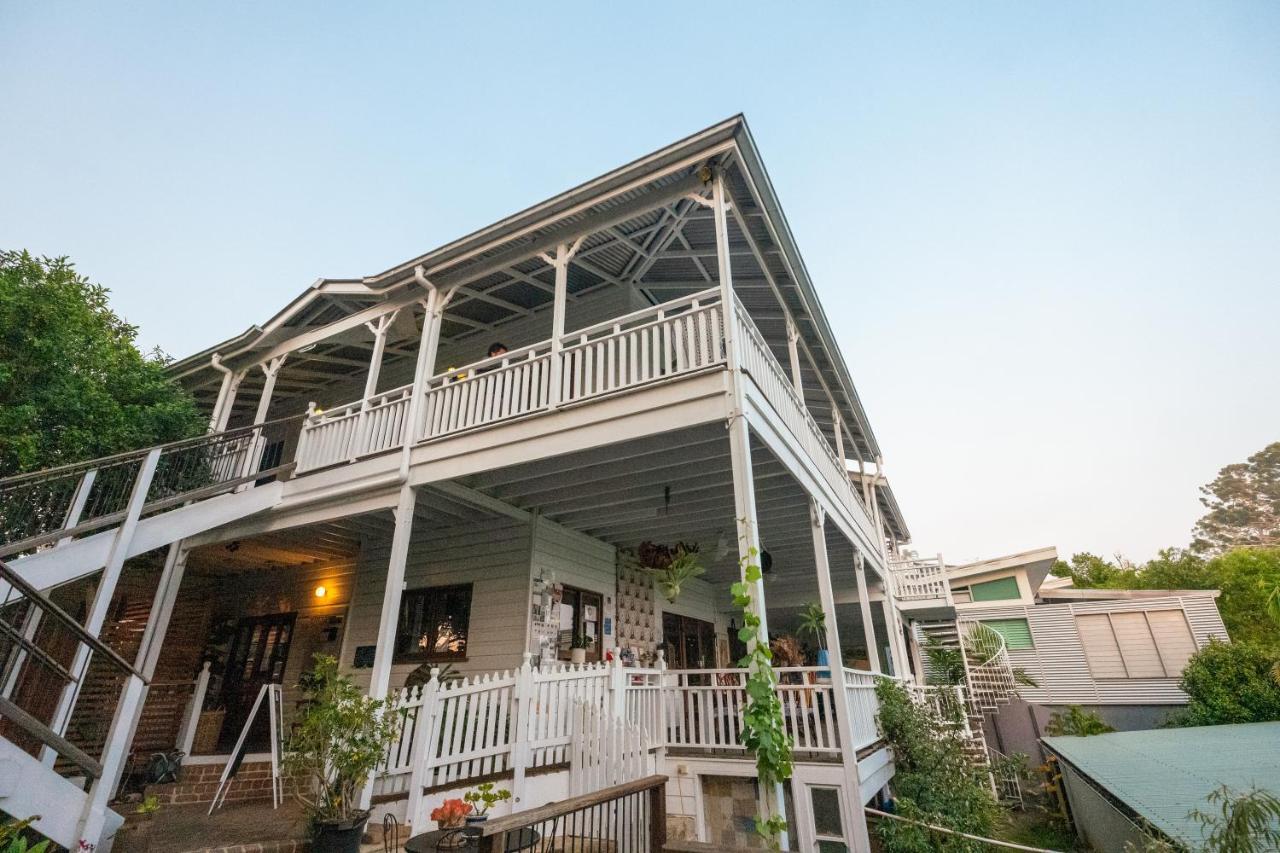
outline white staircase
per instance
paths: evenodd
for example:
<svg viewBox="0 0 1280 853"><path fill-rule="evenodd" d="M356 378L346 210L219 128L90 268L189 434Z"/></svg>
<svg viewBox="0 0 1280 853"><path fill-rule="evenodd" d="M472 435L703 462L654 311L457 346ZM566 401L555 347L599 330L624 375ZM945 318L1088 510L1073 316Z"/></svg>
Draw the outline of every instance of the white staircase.
<svg viewBox="0 0 1280 853"><path fill-rule="evenodd" d="M277 477L292 470L292 462L263 468L266 434L279 420L0 480L0 701L0 809L20 819L37 817L32 827L64 848L106 850L122 819L107 807L123 769L127 744L147 690L146 676L98 640L125 560L266 509L279 502L282 486ZM79 697L88 679L96 692L115 690L116 713L104 740L75 743L68 732ZM83 625L51 602L47 593L56 586L100 572ZM159 620L159 593L146 630ZM140 652L138 667L148 671L150 666Z"/></svg>
<svg viewBox="0 0 1280 853"><path fill-rule="evenodd" d="M993 792L1004 799L1010 799L1017 788L1017 779L1008 779L1008 774L995 772L992 759L1001 757L987 744L984 725L988 715L996 715L1016 694L1016 680L1003 636L979 622L965 621L912 622L912 630L917 643L923 648L932 640L946 649L960 652L964 670L964 683L960 685L940 685L926 690L921 696L928 696L943 717L962 719L962 732L966 745L966 752L975 766L987 773ZM941 676L926 658L924 664L926 680L938 680Z"/></svg>

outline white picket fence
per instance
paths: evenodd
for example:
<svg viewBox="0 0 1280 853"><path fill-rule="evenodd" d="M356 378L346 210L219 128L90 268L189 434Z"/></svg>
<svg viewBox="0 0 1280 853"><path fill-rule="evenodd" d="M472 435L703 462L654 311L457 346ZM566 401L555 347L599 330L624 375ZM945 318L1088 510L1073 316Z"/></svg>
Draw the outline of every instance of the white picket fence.
<svg viewBox="0 0 1280 853"><path fill-rule="evenodd" d="M575 699L573 710L574 723L571 744L569 787L570 796L577 796L638 779L656 771L646 741L642 727L637 723L610 715L590 701Z"/></svg>
<svg viewBox="0 0 1280 853"><path fill-rule="evenodd" d="M509 775L514 796L522 797L527 771L579 763L579 780L586 774L632 772L636 755L671 748L709 752L744 752L742 716L746 705L746 671L739 669L679 670L630 668L615 664L560 665L535 670L527 659L520 669L403 689L395 698L402 727L374 784L374 795L409 795L409 816L423 826L424 791L463 785L474 779ZM778 690L786 729L798 754L840 755L837 697L827 667L778 668ZM855 750L877 741L874 674L845 668L846 702ZM621 739L602 770L594 763L582 764L583 725L590 723L604 728L592 730L591 743Z"/></svg>

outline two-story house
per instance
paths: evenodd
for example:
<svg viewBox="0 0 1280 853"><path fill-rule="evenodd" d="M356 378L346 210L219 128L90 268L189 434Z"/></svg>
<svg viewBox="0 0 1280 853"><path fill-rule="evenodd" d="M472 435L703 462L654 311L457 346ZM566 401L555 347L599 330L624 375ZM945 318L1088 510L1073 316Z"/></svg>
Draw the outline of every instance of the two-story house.
<svg viewBox="0 0 1280 853"><path fill-rule="evenodd" d="M420 826L431 804L482 777L504 780L521 810L564 796L575 784L572 744L583 703L602 708L640 731L645 762L669 775L667 815L676 832L722 843L750 843L752 804L787 813L797 849L868 849L862 806L892 779L892 762L875 728L874 674L909 672L908 644L889 577L889 549L907 538L905 523L881 476L881 450L745 121L736 116L446 245L360 279L321 279L261 323L172 364L171 373L210 413L209 436L1 482L6 545L11 647L0 714L24 729L0 743L6 760L39 784L0 794L0 808L20 814L34 795L61 806L41 827L54 840L105 842L118 820L108 805L130 754L182 746L185 773L216 780L242 738L251 764L269 761L274 740L264 712L245 728L259 696L275 694L286 718L314 653L328 653L374 697L393 697L411 712L404 734L365 799ZM784 666L778 688L798 761L791 784L761 791L739 735L745 684L735 661L743 617L727 591L751 562L765 571L752 590L763 634L792 634L806 605L821 607L830 663ZM669 596L656 555L682 544L707 570ZM67 635L53 655L41 632L57 624Z"/></svg>

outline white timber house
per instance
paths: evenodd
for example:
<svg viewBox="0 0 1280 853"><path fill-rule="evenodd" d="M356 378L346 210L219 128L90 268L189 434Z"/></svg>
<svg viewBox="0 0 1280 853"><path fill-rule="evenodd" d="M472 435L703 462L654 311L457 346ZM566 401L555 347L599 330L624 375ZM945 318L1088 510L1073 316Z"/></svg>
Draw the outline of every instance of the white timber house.
<svg viewBox="0 0 1280 853"><path fill-rule="evenodd" d="M744 119L734 117L426 254L362 279L321 279L260 325L172 364L171 373L209 412L208 436L0 481L0 811L43 815L36 828L63 846L108 849L120 818L110 805L132 762L175 747L187 753L173 802L196 801L227 762L263 685L280 684L286 723L314 654L329 654L368 693L407 709L402 736L364 796L368 806L422 827L432 806L485 778L510 788L518 811L643 773L667 774L666 819L672 835L738 847L752 844L756 806L787 813L793 849L868 850L863 806L892 785L893 761L876 727L876 677L924 680L915 623L987 618L992 603L956 585L963 572L898 556L910 535L885 478L881 450ZM754 591L763 636L798 638L800 612L815 605L825 614L824 633L780 669L779 692L797 763L791 784L762 791L740 735L745 676L730 589L750 561L765 569ZM694 547L707 571L669 600L644 555ZM969 685L976 706L1008 701L1010 650L998 643ZM262 719L249 732L246 767L268 761L271 735ZM234 782L229 798L261 796L265 788ZM1017 583L1021 607L1036 593L1024 574Z"/></svg>

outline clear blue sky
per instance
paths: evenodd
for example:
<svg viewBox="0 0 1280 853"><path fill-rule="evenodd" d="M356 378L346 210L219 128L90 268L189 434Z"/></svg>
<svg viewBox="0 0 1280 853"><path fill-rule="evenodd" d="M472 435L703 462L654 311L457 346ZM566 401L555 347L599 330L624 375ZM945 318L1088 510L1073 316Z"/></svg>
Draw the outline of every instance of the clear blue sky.
<svg viewBox="0 0 1280 853"><path fill-rule="evenodd" d="M88 275L113 289L117 309L142 328L142 341L182 356L261 321L318 277L375 273L740 110L746 113L887 455L887 467L920 547L962 560L1048 544L1145 559L1161 546L1183 544L1198 513L1197 486L1280 435L1280 3L1243 3L625 4L355 4L343 13L314 4L85 4L0 1L0 244L73 257Z"/></svg>

